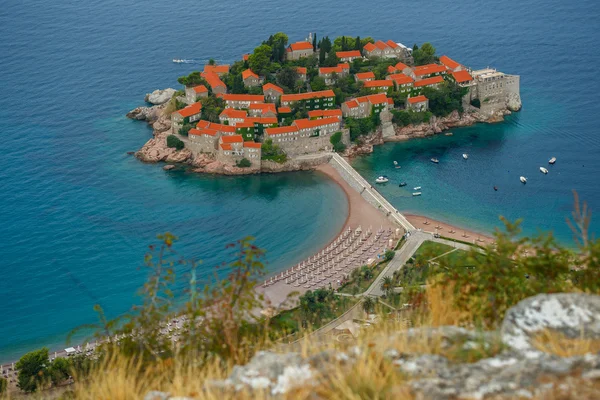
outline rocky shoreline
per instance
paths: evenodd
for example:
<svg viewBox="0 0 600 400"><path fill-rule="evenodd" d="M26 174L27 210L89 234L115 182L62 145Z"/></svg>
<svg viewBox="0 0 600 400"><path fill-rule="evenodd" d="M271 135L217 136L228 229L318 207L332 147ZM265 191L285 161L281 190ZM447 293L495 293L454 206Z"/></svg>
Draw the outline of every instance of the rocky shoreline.
<svg viewBox="0 0 600 400"><path fill-rule="evenodd" d="M243 175L311 170L329 161L330 156L325 154L321 156L309 157L299 157L282 164L264 160L260 168L240 168L236 166L224 164L216 160L212 155L204 154L195 155L188 149L178 150L167 147L166 139L171 129L171 121L165 110L170 99L167 95L174 93L174 89L163 89L146 95L145 100L154 105L150 106L139 107L127 113L127 117L136 120L145 121L153 128L153 138L147 141L141 149L135 152L135 156L143 162L152 163L164 162L190 165L193 172L226 175ZM485 114L480 112L477 108L470 106L462 114L456 111L445 117L439 117L433 116L429 122L416 125L410 125L401 127L394 125L394 136L384 136L381 127L358 143L351 146L343 153L345 157L351 158L372 153L375 146L390 142L397 142L439 134L452 128L471 126L477 123L493 123L502 122L505 116L521 108L520 99L518 102L508 103L505 109Z"/></svg>

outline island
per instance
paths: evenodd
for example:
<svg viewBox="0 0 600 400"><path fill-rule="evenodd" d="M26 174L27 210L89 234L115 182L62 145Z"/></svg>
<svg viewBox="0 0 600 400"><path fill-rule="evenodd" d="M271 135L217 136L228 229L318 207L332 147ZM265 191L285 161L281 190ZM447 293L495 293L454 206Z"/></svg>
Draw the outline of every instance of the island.
<svg viewBox="0 0 600 400"><path fill-rule="evenodd" d="M436 134L453 127L466 126L479 122L498 122L512 112L520 110L519 76L506 74L489 67L476 70L462 64L445 55L437 57L435 48L429 43L411 48L392 40L341 36L332 40L326 36L319 40L312 32L303 40L290 44L287 34L279 32L271 36L253 51L231 65L218 65L212 58L202 69L178 78L181 89L156 90L145 97L152 107L139 107L126 115L131 118L146 121L152 125L154 136L135 154L141 161L177 163L191 166L195 172L235 175L312 169L329 162L334 152L349 157L373 152L373 145Z"/></svg>

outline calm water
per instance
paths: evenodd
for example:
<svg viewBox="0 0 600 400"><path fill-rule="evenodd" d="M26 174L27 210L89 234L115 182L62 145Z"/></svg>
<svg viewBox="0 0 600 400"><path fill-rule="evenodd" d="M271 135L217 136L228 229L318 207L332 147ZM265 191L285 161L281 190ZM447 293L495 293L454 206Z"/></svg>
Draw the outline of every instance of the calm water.
<svg viewBox="0 0 600 400"><path fill-rule="evenodd" d="M139 148L152 134L144 124L126 120L122 115L141 103L143 94L157 88L177 85L175 77L194 70L194 65L173 65L173 57L231 62L275 31L284 30L296 41L312 30L322 35L356 34L411 43L431 40L440 51L476 68L491 65L522 76L523 111L503 124L455 130L455 136L378 148L375 154L356 163L368 178L389 170L392 159L402 162L401 179L424 186L424 197L412 200L391 184L383 192L399 207L486 228L495 224L496 214L526 217L528 229L553 227L567 238L562 222L570 207L570 189L577 189L595 210L600 204L598 179L600 143L593 121L599 110L596 93L600 87L596 68L600 60L597 48L599 7L594 0L572 2L540 0L496 2L440 0L426 4L397 0L372 3L351 0L345 3L309 0L287 4L257 0L250 2L162 1L98 2L6 0L0 9L0 146L3 156L0 162L0 224L2 280L0 284L0 360L11 359L25 350L45 345L59 345L70 328L95 320L90 306L100 301L112 316L127 310L144 275L137 269L146 246L158 232L171 231L182 237L178 248L188 256L204 258L207 271L222 258L224 244L247 234L256 235L259 245L269 249L269 269L281 268L315 250L341 227L346 211L340 190L318 174L304 173L244 178L199 177L139 163L124 152ZM548 176L541 176L537 169L552 154L560 159ZM516 181L521 173L531 177L525 188ZM438 167L426 162L433 154L443 161ZM465 164L459 157L466 149L472 156ZM495 183L502 189L496 194L489 191Z"/></svg>

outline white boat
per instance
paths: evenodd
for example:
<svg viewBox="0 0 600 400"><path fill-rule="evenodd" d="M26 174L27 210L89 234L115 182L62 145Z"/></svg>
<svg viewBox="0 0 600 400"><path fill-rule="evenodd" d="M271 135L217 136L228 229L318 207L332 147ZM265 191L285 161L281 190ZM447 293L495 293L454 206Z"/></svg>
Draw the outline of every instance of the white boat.
<svg viewBox="0 0 600 400"><path fill-rule="evenodd" d="M194 60L182 59L173 59L172 62L175 63L192 63L193 61Z"/></svg>
<svg viewBox="0 0 600 400"><path fill-rule="evenodd" d="M445 136L453 136L453 133L452 132L449 132L445 133Z"/></svg>
<svg viewBox="0 0 600 400"><path fill-rule="evenodd" d="M421 186L418 186L413 188L416 192L417 191L421 190Z"/></svg>
<svg viewBox="0 0 600 400"><path fill-rule="evenodd" d="M390 180L388 178L384 176L382 176L378 177L375 181L377 183L386 183Z"/></svg>
<svg viewBox="0 0 600 400"><path fill-rule="evenodd" d="M556 161L556 157L552 157L548 162L550 163L548 164L554 164Z"/></svg>
<svg viewBox="0 0 600 400"><path fill-rule="evenodd" d="M467 157L469 157L467 153L463 153L462 156L464 160L465 158L465 160L469 158Z"/></svg>
<svg viewBox="0 0 600 400"><path fill-rule="evenodd" d="M397 161L393 161L393 163L396 169L397 168L401 168L398 164L398 162Z"/></svg>
<svg viewBox="0 0 600 400"><path fill-rule="evenodd" d="M523 176L520 176L520 181L525 184L526 182L527 184L527 178Z"/></svg>
<svg viewBox="0 0 600 400"><path fill-rule="evenodd" d="M436 163L436 164L439 163L439 159L435 158L431 158L431 162Z"/></svg>
<svg viewBox="0 0 600 400"><path fill-rule="evenodd" d="M548 170L546 168L542 167L540 167L540 171L545 174L549 173L548 172Z"/></svg>
<svg viewBox="0 0 600 400"><path fill-rule="evenodd" d="M419 192L414 192L413 191L412 196L419 196L423 193Z"/></svg>

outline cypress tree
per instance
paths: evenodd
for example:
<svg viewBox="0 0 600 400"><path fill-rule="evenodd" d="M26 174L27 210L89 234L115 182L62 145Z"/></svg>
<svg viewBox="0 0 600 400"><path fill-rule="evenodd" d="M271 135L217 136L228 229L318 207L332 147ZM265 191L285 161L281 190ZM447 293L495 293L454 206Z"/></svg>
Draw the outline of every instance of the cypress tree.
<svg viewBox="0 0 600 400"><path fill-rule="evenodd" d="M317 50L317 36L316 32L315 32L313 40L313 49L315 53Z"/></svg>
<svg viewBox="0 0 600 400"><path fill-rule="evenodd" d="M342 36L341 47L342 51L346 51L347 49L346 41L346 37L344 36Z"/></svg>
<svg viewBox="0 0 600 400"><path fill-rule="evenodd" d="M355 50L360 50L358 51L362 50L361 41L359 36L356 37L355 46Z"/></svg>

